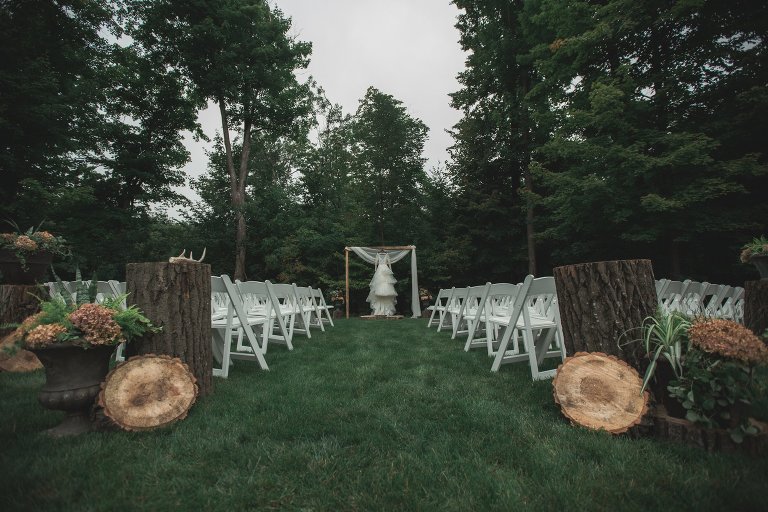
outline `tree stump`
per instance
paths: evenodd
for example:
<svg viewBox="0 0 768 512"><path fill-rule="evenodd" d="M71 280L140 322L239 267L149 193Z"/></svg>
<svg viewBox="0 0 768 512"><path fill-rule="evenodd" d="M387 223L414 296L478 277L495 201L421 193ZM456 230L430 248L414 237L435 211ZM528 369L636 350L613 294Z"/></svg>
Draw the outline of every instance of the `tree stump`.
<svg viewBox="0 0 768 512"><path fill-rule="evenodd" d="M129 304L136 304L154 324L162 327L162 331L135 340L126 347L127 355L161 354L179 358L188 365L196 379L200 396L207 396L212 390L211 277L210 265L193 262L129 263L126 268L126 279Z"/></svg>
<svg viewBox="0 0 768 512"><path fill-rule="evenodd" d="M760 338L768 327L768 278L762 280L745 282L744 311L744 320L745 326L752 330Z"/></svg>
<svg viewBox="0 0 768 512"><path fill-rule="evenodd" d="M0 285L0 325L21 323L24 319L40 311L39 299L47 298L48 292L39 285ZM42 365L34 354L25 350L19 350L13 357L2 349L15 341L9 334L13 332L13 328L0 329L0 371L29 371L39 369Z"/></svg>
<svg viewBox="0 0 768 512"><path fill-rule="evenodd" d="M601 352L619 357L640 371L644 358L641 343L624 344L621 349L618 345L619 340L626 341L641 338L640 328L645 318L654 314L657 307L654 276L650 260L619 260L562 266L553 269L557 292L559 308L567 353L586 352Z"/></svg>

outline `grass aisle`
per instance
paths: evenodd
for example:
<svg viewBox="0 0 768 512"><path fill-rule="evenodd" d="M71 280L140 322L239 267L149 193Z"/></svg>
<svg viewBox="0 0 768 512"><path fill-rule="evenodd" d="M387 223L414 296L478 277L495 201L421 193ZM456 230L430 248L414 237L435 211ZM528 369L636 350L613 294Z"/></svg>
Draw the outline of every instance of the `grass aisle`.
<svg viewBox="0 0 768 512"><path fill-rule="evenodd" d="M61 440L47 439L38 433L58 423L62 415L42 409L35 400L44 379L42 372L26 375L0 374L0 510L236 510L255 509L350 510L514 510L525 506L532 510L767 510L768 461L736 455L712 455L696 449L658 441L624 439L569 426L552 400L551 381L534 383L525 364L512 365L496 375L489 371L491 362L483 352L464 353L459 342L425 328L425 320L388 321L341 320L325 333L313 332L313 339L298 338L293 353L272 345L266 357L272 371L260 372L251 363L239 362L226 380L216 378L214 394L194 406L186 420L165 430L143 433L101 433Z"/></svg>

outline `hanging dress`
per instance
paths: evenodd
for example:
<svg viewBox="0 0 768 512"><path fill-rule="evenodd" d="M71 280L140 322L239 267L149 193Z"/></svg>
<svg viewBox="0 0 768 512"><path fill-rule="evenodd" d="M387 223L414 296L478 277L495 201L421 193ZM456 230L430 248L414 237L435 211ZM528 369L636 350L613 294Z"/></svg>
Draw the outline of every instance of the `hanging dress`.
<svg viewBox="0 0 768 512"><path fill-rule="evenodd" d="M370 282L370 292L366 301L370 303L371 309L373 315L380 315L391 316L395 314L395 306L397 293L393 285L397 282L393 274L389 257L386 253L381 253L377 255L375 272Z"/></svg>

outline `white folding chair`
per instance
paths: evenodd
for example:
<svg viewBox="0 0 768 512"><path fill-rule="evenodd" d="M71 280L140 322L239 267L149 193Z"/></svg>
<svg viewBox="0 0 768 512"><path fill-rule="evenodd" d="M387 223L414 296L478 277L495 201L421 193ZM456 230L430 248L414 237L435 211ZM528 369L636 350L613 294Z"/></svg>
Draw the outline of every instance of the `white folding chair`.
<svg viewBox="0 0 768 512"><path fill-rule="evenodd" d="M308 334L310 329L313 325L320 328L321 332L325 330L322 322L316 323L312 322L312 316L317 314L317 309L312 292L310 287L301 287L293 283L292 285L294 290L295 300L301 321Z"/></svg>
<svg viewBox="0 0 768 512"><path fill-rule="evenodd" d="M219 277L211 276L211 292L220 296L225 295L227 300L226 312L218 308L212 315L211 327L213 336L212 345L214 358L222 367L213 369L213 375L227 378L232 359L256 360L261 369L267 370L268 366L264 357L264 347L259 345L256 335L253 330L254 326L264 326L267 319L263 316L248 316L243 306L240 294L235 286L226 274ZM242 332L250 345L250 351L232 351L233 335L238 334Z"/></svg>
<svg viewBox="0 0 768 512"><path fill-rule="evenodd" d="M330 310L335 307L327 304L325 300L321 289L317 288L310 288L316 308L317 321L321 323L326 322L333 328L334 325Z"/></svg>
<svg viewBox="0 0 768 512"><path fill-rule="evenodd" d="M287 340L292 342L294 333L298 330L295 325L298 312L295 295L292 285L279 283L273 283L271 286L274 294L279 303L279 310L283 318L287 331Z"/></svg>
<svg viewBox="0 0 768 512"><path fill-rule="evenodd" d="M439 312L440 317L437 328L437 332L441 331L447 319L452 322L452 315L454 311L457 315L461 306L460 302L461 298L460 297L454 298L456 296L457 288L452 287L448 295L444 308L440 309ZM460 292L465 292L465 289L461 289ZM451 330L453 326L451 322Z"/></svg>
<svg viewBox="0 0 768 512"><path fill-rule="evenodd" d="M688 316L702 316L704 313L705 307L704 303L705 293L709 288L709 283L705 282L703 283L691 281L686 288L685 292L680 301L680 312Z"/></svg>
<svg viewBox="0 0 768 512"><path fill-rule="evenodd" d="M457 314L452 313L453 331L451 339L455 339L458 334L468 334L470 326L474 319L478 307L478 303L487 286L487 285L471 286L466 288L464 294L455 293L454 296L461 299L461 305Z"/></svg>
<svg viewBox="0 0 768 512"><path fill-rule="evenodd" d="M668 314L681 311L682 307L681 304L686 293L686 291L691 282L689 279L685 281L669 281L666 286L658 297L658 303L659 307L663 313Z"/></svg>
<svg viewBox="0 0 768 512"><path fill-rule="evenodd" d="M521 288L521 284L497 283L491 285L488 291L486 303L486 343L487 351L489 356L494 356L498 345L500 341L498 337L502 329L510 324L510 319L514 309L514 304ZM514 352L519 353L518 337L515 332L512 339Z"/></svg>
<svg viewBox="0 0 768 512"><path fill-rule="evenodd" d="M439 323L439 319L443 316L440 314L445 312L445 304L451 291L447 289L440 289L435 299L435 303L427 307L426 309L431 312L430 318L429 318L427 326L428 328L432 326L433 320ZM435 315L439 316L437 320L435 320Z"/></svg>
<svg viewBox="0 0 768 512"><path fill-rule="evenodd" d="M710 290L709 290L711 297L708 299L705 298L706 302L704 313L704 315L710 318L721 318L722 314L722 309L724 302L731 292L732 288L728 285L710 285Z"/></svg>
<svg viewBox="0 0 768 512"><path fill-rule="evenodd" d="M661 297L664 294L667 287L670 281L669 279L658 279L660 280L655 280L655 286L656 290L657 298Z"/></svg>
<svg viewBox="0 0 768 512"><path fill-rule="evenodd" d="M744 322L744 311L745 289L742 287L736 287L733 294L732 299L732 315L734 321L743 324Z"/></svg>
<svg viewBox="0 0 768 512"><path fill-rule="evenodd" d="M487 320L486 309L489 291L491 286L490 281L484 285L469 288L467 298L464 302L464 307L460 317L462 322L466 322L467 328L467 339L463 350L468 351L472 348L485 347L487 343L487 339L488 335L487 331L488 325ZM484 333L481 337L475 338L475 334L480 332ZM486 329L479 328L482 323Z"/></svg>
<svg viewBox="0 0 768 512"><path fill-rule="evenodd" d="M493 362L491 371L499 371L500 365L528 359L533 380L541 380L553 377L556 373L556 369L543 371L538 367L546 358L559 357L561 361L565 359L565 350L559 312L557 304L554 277L546 277L534 279L532 275L528 275L520 286L510 315ZM526 353L508 349L509 343L517 329L521 332ZM542 315L541 309L529 307L532 298L544 305L548 304Z"/></svg>
<svg viewBox="0 0 768 512"><path fill-rule="evenodd" d="M251 281L243 282L237 281L236 286L242 300L247 315L253 317L261 317L265 319L262 334L262 350L266 353L270 342L286 345L289 350L293 350L292 335L285 323L286 317L283 312L281 304L275 292L272 284L268 281ZM237 351L248 350L243 345L241 336L238 340Z"/></svg>

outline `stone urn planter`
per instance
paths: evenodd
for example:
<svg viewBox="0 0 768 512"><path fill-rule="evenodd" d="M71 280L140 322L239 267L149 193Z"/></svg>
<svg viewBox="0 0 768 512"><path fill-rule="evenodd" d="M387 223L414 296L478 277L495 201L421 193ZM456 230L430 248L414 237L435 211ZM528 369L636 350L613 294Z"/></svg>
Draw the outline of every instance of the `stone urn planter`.
<svg viewBox="0 0 768 512"><path fill-rule="evenodd" d="M26 270L22 265L15 253L7 249L0 249L0 284L27 285L34 284L43 278L53 259L53 253L42 251L26 256Z"/></svg>
<svg viewBox="0 0 768 512"><path fill-rule="evenodd" d="M664 359L659 359L655 372L649 386L657 403L663 406L669 416L675 418L685 418L687 411L677 399L671 396L667 388L676 377L670 363Z"/></svg>
<svg viewBox="0 0 768 512"><path fill-rule="evenodd" d="M750 257L749 262L754 265L757 269L760 275L761 280L768 280L768 253L760 253L754 254Z"/></svg>
<svg viewBox="0 0 768 512"><path fill-rule="evenodd" d="M39 359L45 368L46 382L38 397L40 404L47 409L66 411L66 416L61 424L45 432L52 437L61 437L81 434L91 430L90 410L100 390L100 384L108 373L110 357L115 349L113 345L106 345L84 348L67 343L63 343L31 350Z"/></svg>

